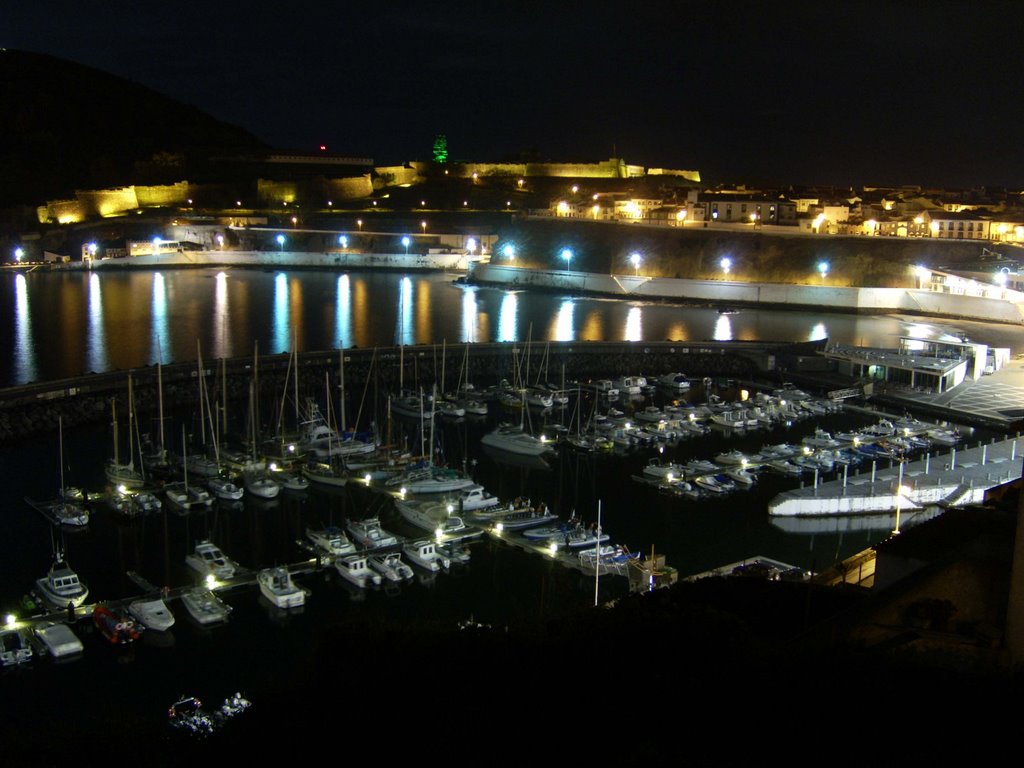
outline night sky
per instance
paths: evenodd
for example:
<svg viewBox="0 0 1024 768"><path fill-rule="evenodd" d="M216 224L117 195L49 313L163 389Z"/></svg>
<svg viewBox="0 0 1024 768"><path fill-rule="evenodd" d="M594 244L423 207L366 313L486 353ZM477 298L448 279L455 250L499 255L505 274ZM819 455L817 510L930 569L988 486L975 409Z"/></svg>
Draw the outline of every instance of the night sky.
<svg viewBox="0 0 1024 768"><path fill-rule="evenodd" d="M274 146L312 151L324 143L333 152L371 157L379 164L427 158L435 133L447 134L452 159L492 161L518 157L523 150L551 160L598 160L616 154L633 163L700 170L706 182L1024 186L1023 3L903 2L676 2L443 4L393 2L264 4L88 2L20 3L5 9L0 46L48 53L127 77L245 128Z"/></svg>

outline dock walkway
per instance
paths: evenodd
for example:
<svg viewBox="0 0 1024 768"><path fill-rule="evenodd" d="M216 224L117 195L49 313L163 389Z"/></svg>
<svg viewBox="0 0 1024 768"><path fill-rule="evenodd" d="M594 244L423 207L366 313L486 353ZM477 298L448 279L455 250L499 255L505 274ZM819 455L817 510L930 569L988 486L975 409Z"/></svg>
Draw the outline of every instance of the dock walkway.
<svg viewBox="0 0 1024 768"><path fill-rule="evenodd" d="M769 504L769 515L795 516L850 515L917 509L928 506L960 506L980 502L990 488L1018 479L1022 476L1022 438L1015 437L967 448L954 448L947 452L926 455L923 459L893 464L885 469L878 469L875 463L851 476L845 472L840 479L784 492L775 497Z"/></svg>

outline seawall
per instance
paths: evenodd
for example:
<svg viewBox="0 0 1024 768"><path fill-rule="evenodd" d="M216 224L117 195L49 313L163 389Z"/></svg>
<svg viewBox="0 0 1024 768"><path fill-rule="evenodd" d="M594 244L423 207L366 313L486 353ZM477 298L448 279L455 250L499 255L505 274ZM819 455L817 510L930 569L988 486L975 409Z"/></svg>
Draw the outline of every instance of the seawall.
<svg viewBox="0 0 1024 768"><path fill-rule="evenodd" d="M424 270L467 271L471 257L462 253L419 254L387 253L269 251L211 251L185 251L100 260L89 262L70 262L59 267L65 269L90 269L98 270L139 268L143 269L220 267L281 268L351 269L368 268L406 270Z"/></svg>
<svg viewBox="0 0 1024 768"><path fill-rule="evenodd" d="M751 306L764 305L801 310L819 310L826 306L831 311L858 313L885 313L896 312L1024 325L1024 304L1013 301L900 288L878 288L760 283L598 274L565 270L539 270L492 264L476 264L466 278L473 283L521 288L525 287L577 293L588 293L643 300L661 300L729 306ZM1007 291L1007 295L1016 296L1015 292Z"/></svg>

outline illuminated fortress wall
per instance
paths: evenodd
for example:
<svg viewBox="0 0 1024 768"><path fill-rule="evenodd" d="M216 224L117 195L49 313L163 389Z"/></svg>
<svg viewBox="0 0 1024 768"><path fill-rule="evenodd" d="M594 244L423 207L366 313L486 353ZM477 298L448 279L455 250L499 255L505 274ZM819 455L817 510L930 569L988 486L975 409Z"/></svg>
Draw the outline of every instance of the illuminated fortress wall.
<svg viewBox="0 0 1024 768"><path fill-rule="evenodd" d="M188 200L193 197L192 188L188 181L181 181L170 185L135 186L134 188L139 207L154 207L183 206L188 204Z"/></svg>
<svg viewBox="0 0 1024 768"><path fill-rule="evenodd" d="M372 176L368 173L360 176L326 179L327 191L330 199L356 199L370 196L373 192Z"/></svg>

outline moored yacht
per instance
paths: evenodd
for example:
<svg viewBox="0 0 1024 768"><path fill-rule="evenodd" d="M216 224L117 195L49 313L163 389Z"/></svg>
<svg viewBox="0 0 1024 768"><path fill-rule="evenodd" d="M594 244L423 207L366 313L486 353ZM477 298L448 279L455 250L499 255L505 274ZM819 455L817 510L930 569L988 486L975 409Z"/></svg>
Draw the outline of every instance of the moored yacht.
<svg viewBox="0 0 1024 768"><path fill-rule="evenodd" d="M194 570L204 578L211 576L219 580L231 579L235 574L238 565L226 557L220 549L209 540L203 540L196 544L193 553L186 556L186 563Z"/></svg>
<svg viewBox="0 0 1024 768"><path fill-rule="evenodd" d="M277 607L282 608L298 607L304 605L306 596L305 591L294 583L290 573L286 567L280 566L261 570L257 575L257 580L261 594Z"/></svg>
<svg viewBox="0 0 1024 768"><path fill-rule="evenodd" d="M59 556L51 566L47 576L36 580L36 585L41 596L50 606L60 609L66 608L69 603L76 608L83 604L88 595L88 589L75 572Z"/></svg>
<svg viewBox="0 0 1024 768"><path fill-rule="evenodd" d="M337 557L354 553L356 549L354 545L340 528L335 526L330 526L316 530L306 528L306 536L316 549L330 556Z"/></svg>
<svg viewBox="0 0 1024 768"><path fill-rule="evenodd" d="M538 438L526 432L520 427L503 425L481 437L481 444L502 451L517 454L532 456L540 456L552 450L553 446L542 438Z"/></svg>
<svg viewBox="0 0 1024 768"><path fill-rule="evenodd" d="M175 622L174 617L162 599L158 599L152 600L137 600L129 604L128 609L130 614L148 629L159 631L167 631Z"/></svg>
<svg viewBox="0 0 1024 768"><path fill-rule="evenodd" d="M371 585L379 586L382 582L381 576L369 568L366 555L349 555L337 559L334 563L334 567L343 578L360 588L364 589Z"/></svg>
<svg viewBox="0 0 1024 768"><path fill-rule="evenodd" d="M191 616L201 625L206 625L220 623L226 621L232 609L210 590L203 587L197 587L184 592L181 597L182 602Z"/></svg>
<svg viewBox="0 0 1024 768"><path fill-rule="evenodd" d="M349 531L359 544L365 548L380 548L398 545L398 540L396 536L385 530L381 526L379 518L372 517L361 521L351 521L347 526Z"/></svg>
<svg viewBox="0 0 1024 768"><path fill-rule="evenodd" d="M373 554L369 558L369 566L387 580L397 582L413 578L414 574L411 568L401 560L401 554L397 552Z"/></svg>

